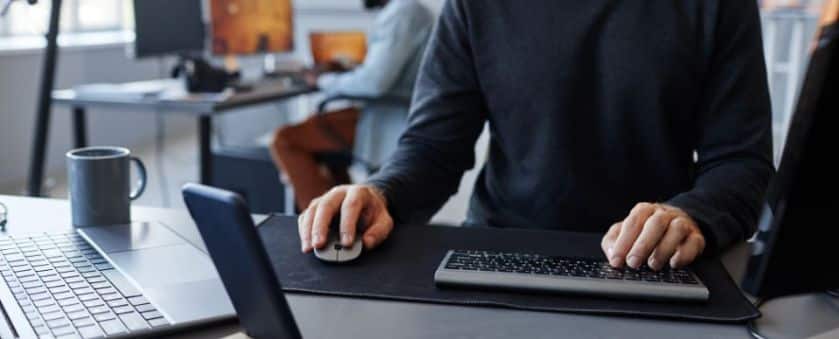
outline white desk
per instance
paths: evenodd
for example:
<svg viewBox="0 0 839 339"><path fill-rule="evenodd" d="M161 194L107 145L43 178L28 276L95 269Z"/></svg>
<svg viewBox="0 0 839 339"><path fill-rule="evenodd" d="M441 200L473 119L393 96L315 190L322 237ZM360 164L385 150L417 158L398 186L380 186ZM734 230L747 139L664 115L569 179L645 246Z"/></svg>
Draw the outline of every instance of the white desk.
<svg viewBox="0 0 839 339"><path fill-rule="evenodd" d="M744 326L644 319L638 318L581 315L404 302L288 294L288 300L303 335L308 338L555 338L750 338ZM820 295L782 299L770 302L764 309L764 318L757 323L763 333L772 338L806 337L819 335L839 326L839 302ZM0 196L0 202L7 204L9 211L8 234L69 230L70 211L67 201L46 199ZM135 207L132 212L134 220L163 222L203 248L198 232L186 211L169 209ZM236 324L222 324L172 336L176 338L244 338ZM733 276L739 277L742 271L742 259L746 248L741 248L728 255L725 261ZM781 322L792 319L796 324Z"/></svg>

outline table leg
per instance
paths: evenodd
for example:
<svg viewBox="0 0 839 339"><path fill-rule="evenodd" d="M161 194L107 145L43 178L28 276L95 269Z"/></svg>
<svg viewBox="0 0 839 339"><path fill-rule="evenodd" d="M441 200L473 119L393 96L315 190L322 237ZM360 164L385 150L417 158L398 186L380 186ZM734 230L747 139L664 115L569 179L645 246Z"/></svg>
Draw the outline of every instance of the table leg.
<svg viewBox="0 0 839 339"><path fill-rule="evenodd" d="M74 147L79 148L88 147L88 142L86 112L83 107L74 107L72 119L73 119L74 139Z"/></svg>
<svg viewBox="0 0 839 339"><path fill-rule="evenodd" d="M211 148L212 126L212 118L208 115L203 115L199 117L199 151L200 173L200 183L207 185L211 185L212 177L212 159Z"/></svg>

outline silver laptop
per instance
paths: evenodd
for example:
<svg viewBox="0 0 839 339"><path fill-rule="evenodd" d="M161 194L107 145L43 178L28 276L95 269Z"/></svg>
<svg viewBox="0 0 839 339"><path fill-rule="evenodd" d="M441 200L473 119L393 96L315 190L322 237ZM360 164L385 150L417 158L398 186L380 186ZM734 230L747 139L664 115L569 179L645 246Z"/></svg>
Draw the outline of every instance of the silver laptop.
<svg viewBox="0 0 839 339"><path fill-rule="evenodd" d="M162 223L136 223L128 225L80 228L68 233L44 233L27 236L0 236L0 305L3 315L0 319L0 338L114 338L160 334L191 326L235 318L235 313L219 277L197 234L192 237L181 235Z"/></svg>

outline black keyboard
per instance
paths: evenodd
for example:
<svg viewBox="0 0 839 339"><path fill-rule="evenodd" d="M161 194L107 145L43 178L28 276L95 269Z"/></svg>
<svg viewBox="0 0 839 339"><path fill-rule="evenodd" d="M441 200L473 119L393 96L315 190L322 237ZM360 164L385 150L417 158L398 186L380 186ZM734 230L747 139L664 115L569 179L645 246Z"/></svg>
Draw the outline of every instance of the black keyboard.
<svg viewBox="0 0 839 339"><path fill-rule="evenodd" d="M157 327L170 325L168 320L118 271L81 237L75 233L60 234L44 234L28 237L0 237L0 274L37 335L42 338L97 338L128 335Z"/></svg>
<svg viewBox="0 0 839 339"><path fill-rule="evenodd" d="M581 258L546 256L536 254L465 250L453 250L448 253L435 274L435 282L442 285L453 285L506 288L601 295L606 296L669 299L707 300L709 294L707 289L692 271L686 269L666 269L655 271L643 265L640 269L626 269L613 268L604 260Z"/></svg>

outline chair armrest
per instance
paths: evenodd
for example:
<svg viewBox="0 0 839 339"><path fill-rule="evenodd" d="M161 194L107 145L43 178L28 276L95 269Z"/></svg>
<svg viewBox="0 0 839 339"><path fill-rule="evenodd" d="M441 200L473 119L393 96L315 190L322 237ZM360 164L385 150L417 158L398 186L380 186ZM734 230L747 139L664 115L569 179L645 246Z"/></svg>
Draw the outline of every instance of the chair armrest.
<svg viewBox="0 0 839 339"><path fill-rule="evenodd" d="M322 114L327 112L327 108L329 104L339 101L347 100L365 102L382 101L386 101L400 104L404 104L406 106L410 106L410 99L394 96L370 97L353 96L349 95L337 94L328 96L321 101L317 106L316 114Z"/></svg>

